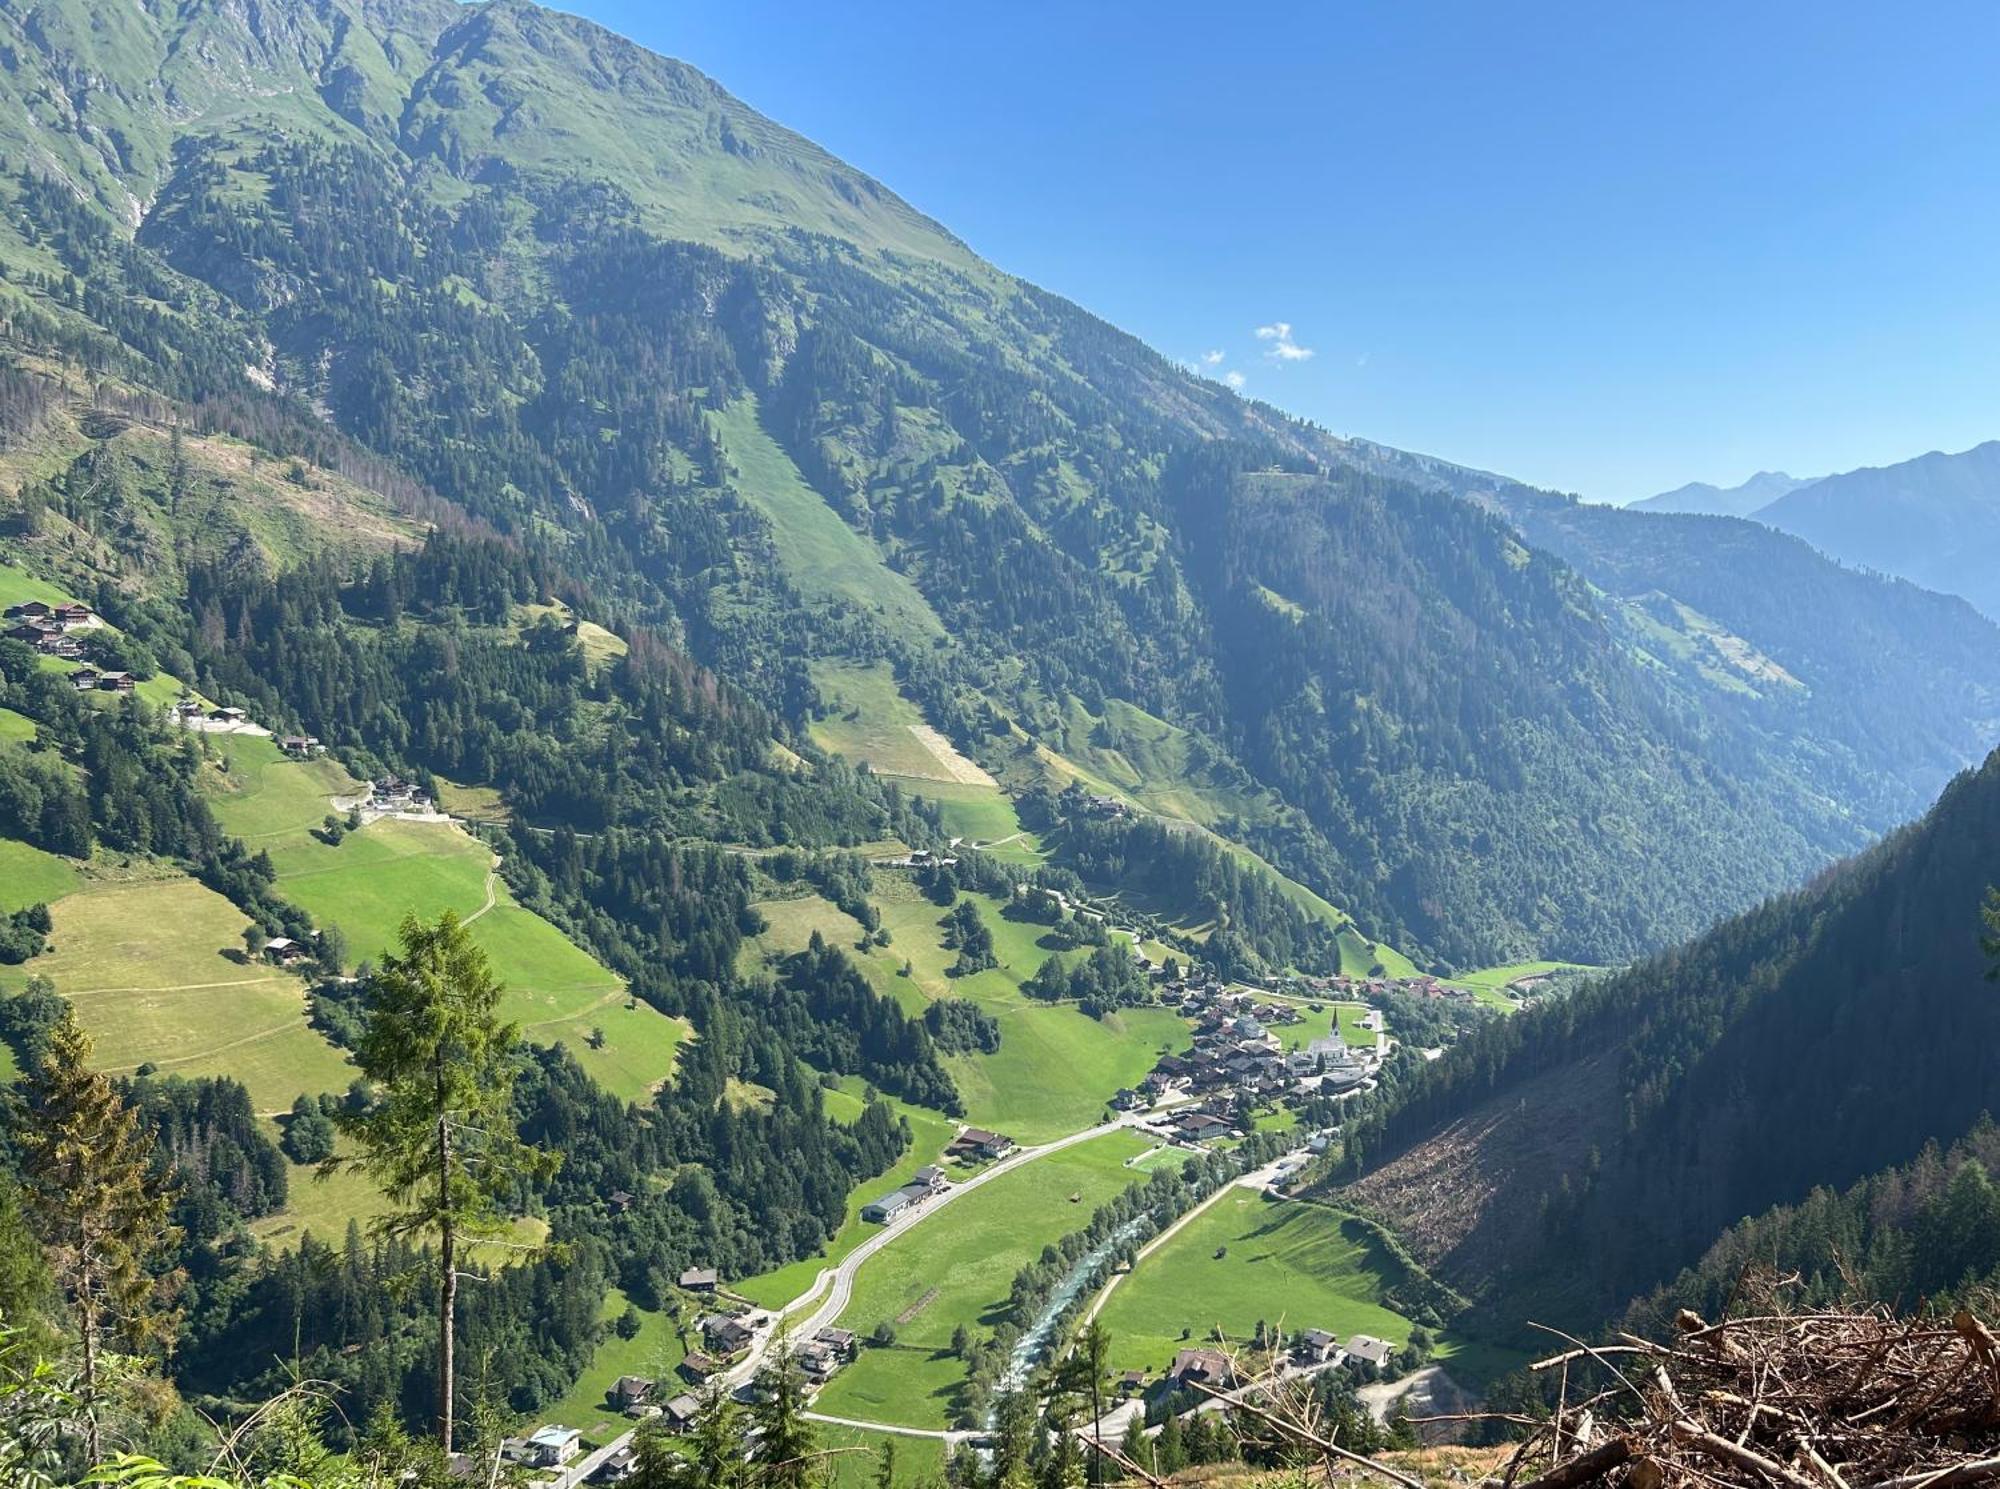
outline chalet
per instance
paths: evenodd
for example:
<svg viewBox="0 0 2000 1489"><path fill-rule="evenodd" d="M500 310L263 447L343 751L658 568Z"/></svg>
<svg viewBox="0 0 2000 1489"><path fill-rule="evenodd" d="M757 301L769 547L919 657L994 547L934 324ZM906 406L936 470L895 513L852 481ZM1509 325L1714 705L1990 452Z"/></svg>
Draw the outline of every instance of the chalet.
<svg viewBox="0 0 2000 1489"><path fill-rule="evenodd" d="M184 721L199 719L204 713L204 706L199 700L190 696L181 698L174 706L173 713Z"/></svg>
<svg viewBox="0 0 2000 1489"><path fill-rule="evenodd" d="M700 1403L697 1397L688 1393L682 1393L675 1396L665 1404L662 1415L665 1422L672 1430L685 1431L692 1426L700 1411Z"/></svg>
<svg viewBox="0 0 2000 1489"><path fill-rule="evenodd" d="M636 1447L631 1443L626 1443L617 1448L603 1459L593 1471L590 1477L591 1482L599 1484L617 1484L632 1478L637 1472L639 1459Z"/></svg>
<svg viewBox="0 0 2000 1489"><path fill-rule="evenodd" d="M735 1316L727 1314L712 1314L700 1319L699 1331L707 1344L725 1357L731 1356L748 1347L754 1337L751 1329Z"/></svg>
<svg viewBox="0 0 2000 1489"><path fill-rule="evenodd" d="M549 1424L539 1429L526 1440L523 1460L529 1467L546 1468L558 1468L567 1464L578 1452L581 1442L581 1434L577 1429Z"/></svg>
<svg viewBox="0 0 2000 1489"><path fill-rule="evenodd" d="M286 735L280 739L279 744L282 751L289 756L301 759L312 758L325 753L324 747L317 737L306 735Z"/></svg>
<svg viewBox="0 0 2000 1489"><path fill-rule="evenodd" d="M247 722L249 716L243 709L231 706L226 706L213 709L208 716L212 722L227 725L239 725Z"/></svg>
<svg viewBox="0 0 2000 1489"><path fill-rule="evenodd" d="M1349 1339L1345 1347L1348 1358L1361 1361L1378 1369L1386 1369L1395 1353L1395 1346L1389 1341L1372 1336L1357 1334Z"/></svg>
<svg viewBox="0 0 2000 1489"><path fill-rule="evenodd" d="M717 1269L710 1267L690 1267L679 1275L678 1284L681 1289L695 1292L712 1293L716 1291L719 1285L719 1275ZM626 1195L628 1206L631 1197Z"/></svg>
<svg viewBox="0 0 2000 1489"><path fill-rule="evenodd" d="M1188 1141L1195 1142L1209 1141L1227 1136L1230 1131L1229 1123L1209 1112L1196 1112L1184 1115L1174 1122L1173 1127L1177 1135Z"/></svg>
<svg viewBox="0 0 2000 1489"><path fill-rule="evenodd" d="M1218 1350L1197 1348L1179 1350L1167 1378L1178 1386L1204 1385L1217 1389L1226 1389L1234 1383L1235 1373L1228 1356Z"/></svg>
<svg viewBox="0 0 2000 1489"><path fill-rule="evenodd" d="M938 1193L949 1187L949 1178L944 1169L936 1165L928 1165L917 1172L914 1182L930 1193Z"/></svg>
<svg viewBox="0 0 2000 1489"><path fill-rule="evenodd" d="M700 1351L689 1352L678 1367L679 1371L688 1379L697 1383L704 1382L723 1368L723 1363Z"/></svg>
<svg viewBox="0 0 2000 1489"><path fill-rule="evenodd" d="M60 628L47 621L27 621L11 627L4 633L7 638L34 645L44 640L61 634Z"/></svg>
<svg viewBox="0 0 2000 1489"><path fill-rule="evenodd" d="M4 617L11 620L46 620L51 618L54 608L48 603L36 600L30 600L5 608Z"/></svg>
<svg viewBox="0 0 2000 1489"><path fill-rule="evenodd" d="M1139 1109L1147 1105L1148 1099L1140 1090L1125 1088L1115 1093L1110 1102L1113 1109L1121 1111L1130 1111Z"/></svg>
<svg viewBox="0 0 2000 1489"><path fill-rule="evenodd" d="M126 693L132 692L136 687L137 680L131 673L122 671L104 671L99 676L97 686L99 690Z"/></svg>
<svg viewBox="0 0 2000 1489"><path fill-rule="evenodd" d="M95 691L101 674L95 669L90 667L81 667L70 674L69 680L73 688L78 692Z"/></svg>
<svg viewBox="0 0 2000 1489"><path fill-rule="evenodd" d="M1146 1379L1145 1372L1141 1370L1129 1370L1122 1373L1116 1378L1115 1386L1120 1395L1129 1397L1139 1394L1144 1388Z"/></svg>
<svg viewBox="0 0 2000 1489"><path fill-rule="evenodd" d="M635 1202L635 1198L630 1192L620 1189L611 1192L607 1197L607 1204L613 1214L620 1214L628 1212Z"/></svg>
<svg viewBox="0 0 2000 1489"><path fill-rule="evenodd" d="M79 603L69 602L54 606L49 611L49 617L59 625L64 627L87 626L93 623L94 616L90 607Z"/></svg>
<svg viewBox="0 0 2000 1489"><path fill-rule="evenodd" d="M292 938L277 935L266 941L263 951L266 958L279 965L290 966L311 954L304 944Z"/></svg>
<svg viewBox="0 0 2000 1489"><path fill-rule="evenodd" d="M1334 1362L1342 1351L1338 1337L1324 1330L1314 1329L1301 1333L1292 1351L1295 1362L1302 1365L1321 1365Z"/></svg>
<svg viewBox="0 0 2000 1489"><path fill-rule="evenodd" d="M35 644L40 654L63 660L78 660L83 654L81 644L71 637L64 635L46 636Z"/></svg>
<svg viewBox="0 0 2000 1489"><path fill-rule="evenodd" d="M964 1158L998 1159L1013 1151L1016 1145L1011 1138L979 1128L969 1127L959 1133L946 1150L948 1156Z"/></svg>
<svg viewBox="0 0 2000 1489"><path fill-rule="evenodd" d="M844 1328L830 1326L819 1330L814 1337L819 1342L825 1345L844 1361L851 1361L857 1352L858 1340L854 1332Z"/></svg>
<svg viewBox="0 0 2000 1489"><path fill-rule="evenodd" d="M620 1376L611 1388L609 1395L612 1404L621 1411L643 1404L650 1398L655 1384L649 1379L632 1375Z"/></svg>
<svg viewBox="0 0 2000 1489"><path fill-rule="evenodd" d="M828 1346L816 1339L800 1345L794 1352L794 1360L810 1384L821 1385L833 1375L843 1362Z"/></svg>

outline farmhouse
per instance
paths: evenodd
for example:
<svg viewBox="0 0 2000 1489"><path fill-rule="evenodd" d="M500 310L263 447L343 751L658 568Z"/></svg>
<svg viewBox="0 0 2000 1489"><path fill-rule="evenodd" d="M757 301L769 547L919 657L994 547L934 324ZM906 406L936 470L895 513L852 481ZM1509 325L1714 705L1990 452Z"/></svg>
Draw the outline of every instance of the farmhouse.
<svg viewBox="0 0 2000 1489"><path fill-rule="evenodd" d="M693 1394L680 1393L665 1404L662 1415L669 1427L677 1431L685 1431L692 1425L699 1412L700 1402Z"/></svg>
<svg viewBox="0 0 2000 1489"><path fill-rule="evenodd" d="M217 707L209 713L209 719L215 723L229 725L239 725L248 721L248 715L243 709L233 706Z"/></svg>
<svg viewBox="0 0 2000 1489"><path fill-rule="evenodd" d="M1346 1353L1350 1357L1380 1369L1387 1368L1396 1348L1390 1341L1372 1336L1357 1334L1349 1339L1346 1345Z"/></svg>
<svg viewBox="0 0 2000 1489"><path fill-rule="evenodd" d="M289 756L299 759L313 758L325 753L324 747L317 737L306 735L285 735L279 741L281 750Z"/></svg>
<svg viewBox="0 0 2000 1489"><path fill-rule="evenodd" d="M5 608L4 617L11 620L45 620L51 617L54 608L48 603L36 600L30 600Z"/></svg>
<svg viewBox="0 0 2000 1489"><path fill-rule="evenodd" d="M264 945L264 954L267 959L280 965L289 966L309 956L309 949L302 943L289 937L277 936L269 939Z"/></svg>
<svg viewBox="0 0 2000 1489"><path fill-rule="evenodd" d="M727 1314L712 1314L700 1319L699 1330L707 1344L726 1357L734 1355L748 1346L754 1337L751 1329L735 1316Z"/></svg>
<svg viewBox="0 0 2000 1489"><path fill-rule="evenodd" d="M60 629L47 621L29 621L11 627L4 633L7 638L31 644L37 644L45 638L60 635Z"/></svg>
<svg viewBox="0 0 2000 1489"><path fill-rule="evenodd" d="M649 1379L632 1375L620 1376L609 1393L612 1404L621 1411L643 1404L650 1398L655 1384Z"/></svg>
<svg viewBox="0 0 2000 1489"><path fill-rule="evenodd" d="M1234 1370L1227 1355L1218 1350L1197 1348L1180 1350L1166 1377L1177 1386L1184 1386L1197 1383L1225 1390L1234 1383Z"/></svg>
<svg viewBox="0 0 2000 1489"><path fill-rule="evenodd" d="M97 686L99 690L123 692L131 692L135 689L137 680L131 673L122 671L105 671L99 675Z"/></svg>
<svg viewBox="0 0 2000 1489"><path fill-rule="evenodd" d="M693 1351L685 1357L678 1368L685 1377L697 1383L704 1382L723 1368L723 1362L717 1360L703 1352Z"/></svg>
<svg viewBox="0 0 2000 1489"><path fill-rule="evenodd" d="M72 686L78 692L94 691L98 685L100 674L96 669L89 667L82 667L71 673L69 679Z"/></svg>
<svg viewBox="0 0 2000 1489"><path fill-rule="evenodd" d="M1013 1151L1016 1145L1012 1139L1003 1135L974 1127L968 1127L961 1131L946 1149L947 1156L958 1158L998 1159Z"/></svg>

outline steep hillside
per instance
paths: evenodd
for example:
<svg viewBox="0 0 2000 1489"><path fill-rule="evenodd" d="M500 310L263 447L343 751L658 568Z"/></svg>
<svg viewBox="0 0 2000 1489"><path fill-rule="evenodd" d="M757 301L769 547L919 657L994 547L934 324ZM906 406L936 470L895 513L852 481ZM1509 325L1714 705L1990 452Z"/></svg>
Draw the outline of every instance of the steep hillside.
<svg viewBox="0 0 2000 1489"><path fill-rule="evenodd" d="M1710 710L1735 715L1773 757L1792 760L1802 775L1870 824L1906 820L1926 808L1951 775L2000 741L2000 629L1961 600L1840 566L1801 541L1752 522L1716 517L1643 513L1588 504L1519 486L1502 488L1496 500L1527 541L1570 562L1599 589L1630 650L1648 664L1677 672L1703 694Z"/></svg>
<svg viewBox="0 0 2000 1489"><path fill-rule="evenodd" d="M1906 578L1929 588L1963 596L1990 617L2000 618L2000 581L1994 578L1994 556L2000 552L2000 440L1952 454L1933 452L1896 465L1861 469L1825 478L1756 509L1754 519L1799 536L1841 561Z"/></svg>
<svg viewBox="0 0 2000 1489"><path fill-rule="evenodd" d="M1725 488L1702 482L1692 482L1675 489L1630 503L1625 510L1744 517L1802 487L1811 484L1813 478L1796 478L1782 472L1760 471L1740 484Z"/></svg>
<svg viewBox="0 0 2000 1489"><path fill-rule="evenodd" d="M1690 944L1547 1007L1489 1025L1438 1059L1354 1133L1356 1161L1373 1154L1351 1195L1402 1222L1462 1285L1483 1288L1497 1312L1587 1323L1694 1262L1727 1224L1911 1159L1928 1143L1953 1139L2000 1105L2000 1071L1988 1057L2000 1025L1982 939L1981 902L2000 877L2000 752L1956 780L1924 819L1802 890L1773 900ZM1477 1198L1446 1223L1427 1227L1414 1177L1439 1172L1510 1177L1504 1194L1470 1185Z"/></svg>
<svg viewBox="0 0 2000 1489"><path fill-rule="evenodd" d="M349 474L411 518L473 519L523 549L587 621L650 628L800 731L833 710L821 681L868 669L973 769L1019 790L1077 779L1252 851L1378 939L1453 965L1551 955L1597 963L1627 959L1774 889L1892 824L1894 810L1857 784L1827 712L1751 722L1630 645L1630 616L1465 505L1435 495L1494 478L1319 431L1194 377L1067 302L987 266L887 190L742 106L692 69L520 0L474 5L315 0L154 8L65 0L5 17L0 314L15 352L82 365L117 398L159 401L155 414ZM21 384L20 463L40 474L39 394ZM1957 716L1930 721L1940 741L1979 726ZM302 704L300 722L327 734L330 717ZM972 810L1005 827L998 793Z"/></svg>

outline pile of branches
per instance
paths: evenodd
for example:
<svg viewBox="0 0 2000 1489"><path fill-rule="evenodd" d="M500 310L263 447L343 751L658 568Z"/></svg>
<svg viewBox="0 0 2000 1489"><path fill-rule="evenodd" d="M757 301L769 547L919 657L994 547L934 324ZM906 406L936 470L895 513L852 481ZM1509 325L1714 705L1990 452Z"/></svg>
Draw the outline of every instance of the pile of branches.
<svg viewBox="0 0 2000 1489"><path fill-rule="evenodd" d="M1577 1348L1535 1364L1535 1371L1562 1371L1555 1413L1544 1421L1520 1421L1530 1431L1500 1482L1507 1489L1943 1489L2000 1481L2000 1340L1970 1311L1947 1318L1898 1319L1887 1308L1789 1315L1772 1313L1711 1324L1683 1310L1671 1345L1625 1335L1614 1345ZM1588 1380L1584 1399L1570 1403L1572 1378ZM1538 1477L1525 1477L1527 1465L1545 1465Z"/></svg>

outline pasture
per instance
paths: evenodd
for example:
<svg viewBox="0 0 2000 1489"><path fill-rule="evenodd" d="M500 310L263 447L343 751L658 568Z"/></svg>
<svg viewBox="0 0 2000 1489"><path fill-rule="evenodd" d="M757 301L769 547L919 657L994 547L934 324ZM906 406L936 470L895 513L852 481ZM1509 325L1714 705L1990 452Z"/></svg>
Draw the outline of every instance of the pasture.
<svg viewBox="0 0 2000 1489"><path fill-rule="evenodd" d="M960 1324L977 1333L997 1322L1015 1275L1048 1244L1085 1224L1098 1205L1143 1176L1125 1162L1149 1145L1129 1132L1116 1132L1030 1162L996 1179L910 1230L863 1264L856 1277L853 1297L839 1322L866 1337L885 1320L897 1331L893 1346L869 1346L822 1390L817 1408L832 1415L925 1428L944 1427L948 1422L952 1399L965 1377L962 1362L948 1351L951 1335Z"/></svg>
<svg viewBox="0 0 2000 1489"><path fill-rule="evenodd" d="M1170 1365L1177 1350L1220 1336L1239 1344L1251 1338L1260 1320L1289 1332L1319 1327L1346 1338L1358 1332L1407 1343L1410 1322L1382 1304L1383 1292L1401 1276L1401 1265L1355 1220L1318 1205L1274 1200L1246 1188L1233 1188L1116 1284L1099 1318L1110 1335L1114 1368L1159 1371Z"/></svg>
<svg viewBox="0 0 2000 1489"><path fill-rule="evenodd" d="M77 871L72 861L16 840L0 838L0 914L10 913L37 903L51 902L72 891L78 883Z"/></svg>

